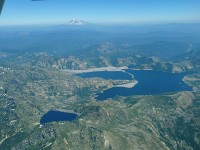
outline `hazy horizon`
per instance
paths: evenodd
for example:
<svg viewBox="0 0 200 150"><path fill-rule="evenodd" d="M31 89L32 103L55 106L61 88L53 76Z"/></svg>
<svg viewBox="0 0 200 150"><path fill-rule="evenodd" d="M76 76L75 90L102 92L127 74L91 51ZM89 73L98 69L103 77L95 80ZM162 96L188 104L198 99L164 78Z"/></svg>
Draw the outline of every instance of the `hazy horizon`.
<svg viewBox="0 0 200 150"><path fill-rule="evenodd" d="M0 17L0 25L29 25L58 24L63 24L75 18L81 20L91 23L96 24L157 24L180 23L195 23L200 22L199 12L200 8L200 1L196 0L192 0L188 1L187 0L175 1L171 0L165 1L151 0L153 1L143 0L140 1L132 0L123 1L121 0L116 1L112 0L103 0L99 1L87 0L83 1L79 0L73 1L60 0L54 1L51 0L39 1L21 0L20 3L14 0L6 0L2 13Z"/></svg>

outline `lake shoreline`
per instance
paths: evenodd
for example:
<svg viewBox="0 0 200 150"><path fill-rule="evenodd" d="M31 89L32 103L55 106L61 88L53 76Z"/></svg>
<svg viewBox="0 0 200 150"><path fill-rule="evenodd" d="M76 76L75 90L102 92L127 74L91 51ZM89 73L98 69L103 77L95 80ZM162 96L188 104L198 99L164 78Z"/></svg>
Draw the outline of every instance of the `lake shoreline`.
<svg viewBox="0 0 200 150"><path fill-rule="evenodd" d="M61 70L66 72L69 73L73 74L84 73L94 72L109 71L118 71L125 72L126 69L130 69L129 68L125 66L121 67L118 67L110 66L108 67L94 68L82 70L75 70L67 69Z"/></svg>
<svg viewBox="0 0 200 150"><path fill-rule="evenodd" d="M127 88L131 88L135 87L138 83L137 79L136 81L135 79L134 82L126 83L127 84L116 85L113 87L120 87Z"/></svg>

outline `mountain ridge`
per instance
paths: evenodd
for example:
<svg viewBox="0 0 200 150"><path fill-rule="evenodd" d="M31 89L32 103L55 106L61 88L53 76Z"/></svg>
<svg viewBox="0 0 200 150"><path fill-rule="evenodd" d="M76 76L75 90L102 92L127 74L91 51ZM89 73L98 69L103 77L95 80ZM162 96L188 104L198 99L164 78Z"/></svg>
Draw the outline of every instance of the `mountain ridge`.
<svg viewBox="0 0 200 150"><path fill-rule="evenodd" d="M71 25L85 25L90 23L77 19L73 19L71 20L66 24Z"/></svg>

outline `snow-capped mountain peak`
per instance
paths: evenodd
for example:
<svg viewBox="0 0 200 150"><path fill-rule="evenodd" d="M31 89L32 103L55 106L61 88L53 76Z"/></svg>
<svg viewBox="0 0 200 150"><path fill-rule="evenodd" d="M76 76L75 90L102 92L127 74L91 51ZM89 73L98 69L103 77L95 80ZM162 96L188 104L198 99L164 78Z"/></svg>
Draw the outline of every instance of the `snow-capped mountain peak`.
<svg viewBox="0 0 200 150"><path fill-rule="evenodd" d="M68 24L71 25L84 25L89 23L76 19L72 19L74 20L69 21Z"/></svg>

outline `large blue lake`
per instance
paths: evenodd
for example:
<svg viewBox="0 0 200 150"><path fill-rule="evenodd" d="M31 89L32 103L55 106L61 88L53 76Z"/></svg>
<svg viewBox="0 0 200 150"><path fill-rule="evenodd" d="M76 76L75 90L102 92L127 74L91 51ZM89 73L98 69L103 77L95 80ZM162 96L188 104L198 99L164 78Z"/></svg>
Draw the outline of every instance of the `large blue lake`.
<svg viewBox="0 0 200 150"><path fill-rule="evenodd" d="M115 79L130 80L132 77L128 74L127 73L134 75L134 77L138 82L138 83L135 87L131 88L118 87L114 87L106 90L101 93L97 93L97 95L96 99L99 100L104 100L109 98L113 98L118 95L121 96L142 95L146 95L166 93L170 92L185 91L192 91L192 87L191 87L184 82L182 80L184 76L191 74L192 73L170 73L158 71L150 70L132 70L128 69L130 70L124 70L128 73L122 72L115 72L113 71L109 73L108 71L98 72L88 73L84 73L84 75L78 75L81 77L85 78L100 77L106 79Z"/></svg>
<svg viewBox="0 0 200 150"><path fill-rule="evenodd" d="M78 115L74 113L63 112L59 111L50 111L48 112L41 117L40 122L42 124L52 122L67 121L72 121L78 117Z"/></svg>

